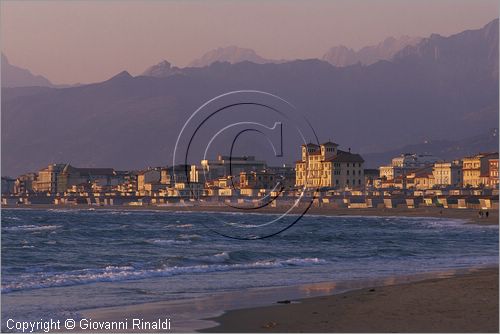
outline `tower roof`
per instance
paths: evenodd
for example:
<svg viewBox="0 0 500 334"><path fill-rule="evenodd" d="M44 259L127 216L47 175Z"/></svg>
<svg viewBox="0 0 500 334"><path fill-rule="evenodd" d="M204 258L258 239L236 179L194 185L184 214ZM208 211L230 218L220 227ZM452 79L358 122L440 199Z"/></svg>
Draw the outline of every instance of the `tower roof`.
<svg viewBox="0 0 500 334"><path fill-rule="evenodd" d="M309 143L307 144L302 144L301 146L310 147L314 147L316 148L320 146L318 145L313 143Z"/></svg>

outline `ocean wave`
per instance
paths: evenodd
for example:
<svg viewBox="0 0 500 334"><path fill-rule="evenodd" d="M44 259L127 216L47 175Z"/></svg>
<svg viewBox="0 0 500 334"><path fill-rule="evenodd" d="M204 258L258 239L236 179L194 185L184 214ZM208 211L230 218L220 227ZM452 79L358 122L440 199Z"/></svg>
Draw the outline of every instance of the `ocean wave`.
<svg viewBox="0 0 500 334"><path fill-rule="evenodd" d="M318 258L289 258L291 259L279 260L271 259L258 261L250 263L230 264L210 264L187 266L177 266L171 267L163 266L160 268L138 270L131 266L108 266L102 269L87 269L61 273L34 275L22 275L17 278L18 282L8 283L2 285L2 293L6 293L23 290L28 290L55 287L70 286L102 282L117 282L121 281L160 277L166 277L180 275L199 274L217 272L222 272L253 269L269 269L296 266L305 266L318 265L327 263L326 261ZM213 255L223 258L229 256L224 253L221 253Z"/></svg>
<svg viewBox="0 0 500 334"><path fill-rule="evenodd" d="M181 225L177 225L174 227L183 228L188 228L193 227L193 224L179 224Z"/></svg>
<svg viewBox="0 0 500 334"><path fill-rule="evenodd" d="M30 232L35 231L52 230L62 227L59 225L39 225L41 226L33 225L18 225L20 226L4 227L3 228L4 231L12 231L14 232L19 231Z"/></svg>
<svg viewBox="0 0 500 334"><path fill-rule="evenodd" d="M182 240L164 239L151 239L145 241L152 244L163 245L183 245L191 243L191 241L189 240Z"/></svg>
<svg viewBox="0 0 500 334"><path fill-rule="evenodd" d="M228 252L222 252L212 255L200 256L193 259L195 260L213 263L221 263L230 260L230 256Z"/></svg>
<svg viewBox="0 0 500 334"><path fill-rule="evenodd" d="M2 216L3 220L11 220L19 221L23 220L19 217L13 216L3 216L3 218Z"/></svg>
<svg viewBox="0 0 500 334"><path fill-rule="evenodd" d="M177 237L180 239L187 240L197 240L202 238L202 236L197 234L181 234Z"/></svg>
<svg viewBox="0 0 500 334"><path fill-rule="evenodd" d="M47 209L47 211L52 212L56 212L65 213L77 211L82 210L84 209L62 209L58 208L60 209Z"/></svg>
<svg viewBox="0 0 500 334"><path fill-rule="evenodd" d="M127 216L133 214L133 212L131 211L127 211L119 210L115 211L111 210L106 210L106 213L108 213L112 215L123 215Z"/></svg>

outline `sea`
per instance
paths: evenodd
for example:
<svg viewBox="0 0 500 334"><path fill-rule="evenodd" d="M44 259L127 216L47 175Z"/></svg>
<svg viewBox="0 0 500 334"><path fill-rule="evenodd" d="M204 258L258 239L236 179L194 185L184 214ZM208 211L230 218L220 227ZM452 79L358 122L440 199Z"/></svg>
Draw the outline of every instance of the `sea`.
<svg viewBox="0 0 500 334"><path fill-rule="evenodd" d="M220 293L265 287L279 287L313 283L371 279L445 270L498 265L499 234L498 225L488 226L469 224L462 220L422 217L378 217L306 215L285 231L264 239L244 240L223 236L211 222L246 223L250 229L255 226L254 235L264 235L261 226L266 226L279 216L268 214L129 210L2 209L1 214L1 248L2 329L6 330L5 321L10 318L36 321L41 319L79 317L81 310L171 300L191 299ZM227 228L223 234L232 234Z"/></svg>

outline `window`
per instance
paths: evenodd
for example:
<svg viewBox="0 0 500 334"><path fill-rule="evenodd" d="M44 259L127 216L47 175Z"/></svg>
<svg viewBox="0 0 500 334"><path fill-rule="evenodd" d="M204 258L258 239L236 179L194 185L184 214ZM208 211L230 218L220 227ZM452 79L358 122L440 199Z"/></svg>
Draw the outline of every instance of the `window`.
<svg viewBox="0 0 500 334"><path fill-rule="evenodd" d="M361 179L359 179L358 182L359 185L361 185Z"/></svg>

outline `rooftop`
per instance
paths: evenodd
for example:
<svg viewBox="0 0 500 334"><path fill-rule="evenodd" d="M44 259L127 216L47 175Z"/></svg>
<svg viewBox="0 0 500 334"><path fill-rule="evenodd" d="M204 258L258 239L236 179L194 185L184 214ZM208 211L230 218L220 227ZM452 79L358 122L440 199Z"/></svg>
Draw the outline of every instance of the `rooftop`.
<svg viewBox="0 0 500 334"><path fill-rule="evenodd" d="M364 159L358 154L354 154L349 152L338 150L336 155L333 157L326 160L326 161L337 162L354 162L363 163Z"/></svg>

